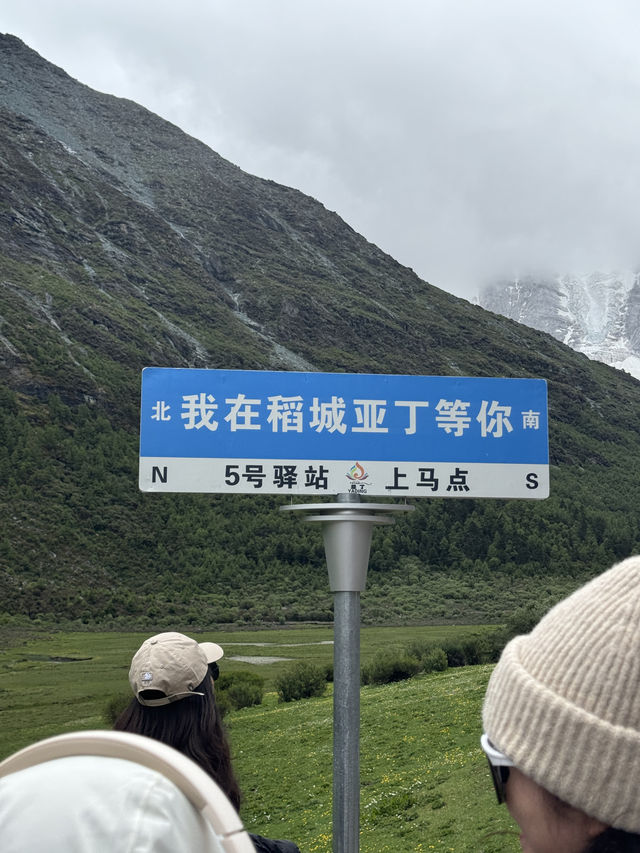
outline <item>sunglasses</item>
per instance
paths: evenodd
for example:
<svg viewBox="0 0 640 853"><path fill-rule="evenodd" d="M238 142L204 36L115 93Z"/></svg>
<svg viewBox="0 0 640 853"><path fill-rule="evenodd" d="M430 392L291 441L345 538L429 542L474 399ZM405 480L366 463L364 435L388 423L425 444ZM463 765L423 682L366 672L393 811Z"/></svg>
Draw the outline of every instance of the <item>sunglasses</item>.
<svg viewBox="0 0 640 853"><path fill-rule="evenodd" d="M499 805L506 801L506 785L509 775L510 767L514 766L513 762L493 745L486 734L481 735L481 746L487 757L495 791Z"/></svg>
<svg viewBox="0 0 640 853"><path fill-rule="evenodd" d="M214 681L218 679L220 672L217 662L212 662L208 664L209 672L210 676Z"/></svg>

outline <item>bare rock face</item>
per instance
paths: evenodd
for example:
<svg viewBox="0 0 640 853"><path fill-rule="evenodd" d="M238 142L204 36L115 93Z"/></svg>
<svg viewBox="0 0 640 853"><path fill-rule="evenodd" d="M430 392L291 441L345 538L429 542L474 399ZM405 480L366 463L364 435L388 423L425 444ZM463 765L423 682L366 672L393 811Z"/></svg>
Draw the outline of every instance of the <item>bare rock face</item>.
<svg viewBox="0 0 640 853"><path fill-rule="evenodd" d="M170 364L186 367L258 367L449 373L461 371L457 331L460 321L471 328L478 309L429 285L350 228L338 215L296 190L249 175L194 138L135 103L96 92L55 67L14 37L0 34L0 193L0 268L8 302L0 304L6 348L10 382L19 389L42 380L44 397L50 381L66 400L76 395L108 398L109 379L102 375L105 357L133 376L146 364ZM44 354L49 347L62 348L71 367L46 380L33 343L37 338L44 361L59 364ZM438 347L418 346L414 324L420 325L422 341L437 337ZM38 307L45 298L50 301L47 318Z"/></svg>

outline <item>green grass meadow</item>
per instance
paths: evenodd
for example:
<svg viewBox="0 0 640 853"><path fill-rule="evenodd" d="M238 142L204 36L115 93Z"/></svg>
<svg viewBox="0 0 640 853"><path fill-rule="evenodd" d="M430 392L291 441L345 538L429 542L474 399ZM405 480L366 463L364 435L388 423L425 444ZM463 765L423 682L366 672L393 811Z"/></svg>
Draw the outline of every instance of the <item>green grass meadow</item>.
<svg viewBox="0 0 640 853"><path fill-rule="evenodd" d="M519 850L519 841L505 809L497 807L485 761L479 746L481 704L491 666L457 668L388 685L361 688L361 850L365 853L389 851L473 851L477 853L507 853ZM327 665L333 658L331 627L198 634L197 640L213 639L225 648L224 668L256 671L265 679L266 693L262 705L233 712L227 716L236 769L244 794L242 814L247 829L272 837L289 837L298 843L302 853L331 852L332 731L332 685L328 685L324 697L278 704L274 679L296 659ZM0 758L35 740L65 731L106 727L103 712L109 697L128 691L127 673L131 657L147 633L52 633L20 642L14 639L0 654ZM484 629L447 627L363 628L361 632L361 659L364 664L381 650L403 649L410 640L460 638ZM235 656L250 658L291 658L261 665L231 660Z"/></svg>

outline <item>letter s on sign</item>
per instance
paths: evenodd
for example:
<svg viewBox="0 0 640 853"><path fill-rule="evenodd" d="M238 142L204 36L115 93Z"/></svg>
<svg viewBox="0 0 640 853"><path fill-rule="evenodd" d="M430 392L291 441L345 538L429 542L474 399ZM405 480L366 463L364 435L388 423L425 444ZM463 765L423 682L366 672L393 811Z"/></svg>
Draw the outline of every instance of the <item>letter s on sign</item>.
<svg viewBox="0 0 640 853"><path fill-rule="evenodd" d="M526 475L526 488L533 490L539 488L538 475L534 473L530 473Z"/></svg>

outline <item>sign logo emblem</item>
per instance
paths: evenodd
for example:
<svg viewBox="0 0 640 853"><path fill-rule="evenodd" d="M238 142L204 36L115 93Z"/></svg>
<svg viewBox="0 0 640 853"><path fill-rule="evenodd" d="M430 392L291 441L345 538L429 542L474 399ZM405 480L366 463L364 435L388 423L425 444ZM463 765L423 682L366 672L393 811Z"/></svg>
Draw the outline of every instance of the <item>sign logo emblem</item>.
<svg viewBox="0 0 640 853"><path fill-rule="evenodd" d="M346 474L347 479L350 480L349 492L361 494L367 494L367 485L373 485L370 483L365 483L369 476L364 467L359 462L355 462Z"/></svg>
<svg viewBox="0 0 640 853"><path fill-rule="evenodd" d="M356 462L354 464L346 475L349 480L356 482L361 483L368 478L368 474L360 463Z"/></svg>

